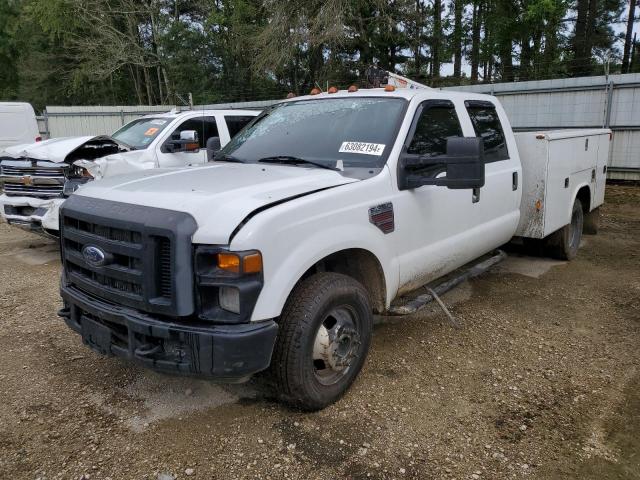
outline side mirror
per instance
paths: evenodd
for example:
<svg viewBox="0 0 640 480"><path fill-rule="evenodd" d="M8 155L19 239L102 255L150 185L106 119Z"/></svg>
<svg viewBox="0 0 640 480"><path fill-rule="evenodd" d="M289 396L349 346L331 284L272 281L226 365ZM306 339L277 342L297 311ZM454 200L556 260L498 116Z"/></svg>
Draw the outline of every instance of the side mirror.
<svg viewBox="0 0 640 480"><path fill-rule="evenodd" d="M221 148L221 144L220 137L211 137L207 140L206 145L207 161L211 162L215 159L215 155Z"/></svg>
<svg viewBox="0 0 640 480"><path fill-rule="evenodd" d="M200 149L197 131L193 130L184 130L180 132L178 139L173 137L169 140L168 140L166 145L168 150L173 153L178 152L196 152Z"/></svg>
<svg viewBox="0 0 640 480"><path fill-rule="evenodd" d="M399 160L399 188L403 190L416 188L425 185L445 186L451 189L472 189L484 186L485 178L484 150L482 139L478 137L452 137L447 139L446 154L437 156L423 156L415 154L402 154Z"/></svg>

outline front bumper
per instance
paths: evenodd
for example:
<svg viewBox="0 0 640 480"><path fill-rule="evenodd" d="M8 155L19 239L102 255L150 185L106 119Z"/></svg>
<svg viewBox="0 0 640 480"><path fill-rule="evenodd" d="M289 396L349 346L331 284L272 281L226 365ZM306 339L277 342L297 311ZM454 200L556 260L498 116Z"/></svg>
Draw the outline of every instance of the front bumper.
<svg viewBox="0 0 640 480"><path fill-rule="evenodd" d="M59 211L60 205L64 202L65 198L42 199L24 196L9 196L3 193L0 197L0 213L7 223L23 227L29 230L40 231L45 231L56 234L59 228Z"/></svg>
<svg viewBox="0 0 640 480"><path fill-rule="evenodd" d="M277 332L277 324L273 321L231 325L184 324L156 318L132 309L110 304L86 294L71 286L67 286L63 283L60 291L66 305L59 313L69 327L81 335L84 344L101 354L125 358L148 368L165 373L203 377L234 383L245 381L253 374L265 369L269 366Z"/></svg>

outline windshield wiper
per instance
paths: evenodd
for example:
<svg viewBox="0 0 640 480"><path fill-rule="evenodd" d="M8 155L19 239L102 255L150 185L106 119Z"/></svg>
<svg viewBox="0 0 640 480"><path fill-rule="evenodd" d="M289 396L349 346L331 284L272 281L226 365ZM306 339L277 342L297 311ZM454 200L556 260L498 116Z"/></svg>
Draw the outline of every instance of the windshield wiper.
<svg viewBox="0 0 640 480"><path fill-rule="evenodd" d="M214 157L214 161L223 161L237 163L246 163L246 162L232 155L226 154L223 155Z"/></svg>
<svg viewBox="0 0 640 480"><path fill-rule="evenodd" d="M258 162L267 163L276 163L297 165L300 164L307 164L315 166L321 168L328 169L334 171L340 171L340 169L331 166L326 164L305 159L299 157L284 155L279 156L271 156L262 158L258 160Z"/></svg>

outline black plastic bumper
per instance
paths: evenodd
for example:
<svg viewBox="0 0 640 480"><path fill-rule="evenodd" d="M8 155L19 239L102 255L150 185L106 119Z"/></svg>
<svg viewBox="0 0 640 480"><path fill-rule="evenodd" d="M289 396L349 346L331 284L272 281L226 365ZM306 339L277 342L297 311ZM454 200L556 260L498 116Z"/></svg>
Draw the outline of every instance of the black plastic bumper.
<svg viewBox="0 0 640 480"><path fill-rule="evenodd" d="M248 379L251 375L267 368L270 362L277 332L277 324L273 321L231 325L188 325L158 319L132 309L112 305L64 284L60 290L66 306L59 313L69 327L81 335L83 343L101 354L126 358L151 369L165 373L204 377L229 382L239 382Z"/></svg>

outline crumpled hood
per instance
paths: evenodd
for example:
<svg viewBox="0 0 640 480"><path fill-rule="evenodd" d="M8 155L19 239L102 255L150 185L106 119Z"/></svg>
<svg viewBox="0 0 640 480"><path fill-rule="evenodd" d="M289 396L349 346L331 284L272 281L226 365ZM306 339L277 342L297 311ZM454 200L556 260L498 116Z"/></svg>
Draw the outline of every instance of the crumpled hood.
<svg viewBox="0 0 640 480"><path fill-rule="evenodd" d="M75 194L83 196L185 212L193 216L200 229L206 229L208 237L214 239L215 243L226 244L235 228L253 211L270 204L315 191L359 181L352 178L344 177L338 172L315 168L258 164L243 164L218 163L211 165L179 169L155 169L138 172L123 176L111 177L95 182L91 182L80 188Z"/></svg>
<svg viewBox="0 0 640 480"><path fill-rule="evenodd" d="M92 177L98 180L108 176L127 174L140 170L150 169L157 167L157 163L152 151L147 149L143 150L133 150L113 154L92 160L76 160L73 164L84 168L90 173Z"/></svg>
<svg viewBox="0 0 640 480"><path fill-rule="evenodd" d="M15 145L7 148L1 155L16 158L25 157L40 160L47 160L58 163L64 162L67 155L90 140L101 138L92 136L83 136L81 137L61 137L28 144Z"/></svg>

